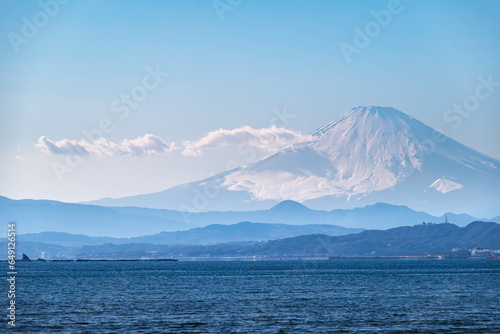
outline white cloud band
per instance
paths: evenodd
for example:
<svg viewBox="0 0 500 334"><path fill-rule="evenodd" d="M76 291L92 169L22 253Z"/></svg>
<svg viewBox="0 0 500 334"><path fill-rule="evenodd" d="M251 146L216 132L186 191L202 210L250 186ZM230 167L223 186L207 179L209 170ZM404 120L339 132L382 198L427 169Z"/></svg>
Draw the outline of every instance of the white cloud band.
<svg viewBox="0 0 500 334"><path fill-rule="evenodd" d="M314 140L312 135L304 135L299 132L274 126L268 128L254 129L248 126L244 126L233 130L220 129L209 133L197 141L184 141L181 155L194 157L202 154L205 150L221 146L240 145L257 148L267 152L274 152L289 145ZM53 141L43 136L34 145L43 152L59 155L73 155L106 157L122 155L153 155L171 152L178 149L174 143L167 144L160 138L151 134L147 134L132 140L125 139L118 143L101 138L91 142L83 139L78 141L65 139L58 141Z"/></svg>
<svg viewBox="0 0 500 334"><path fill-rule="evenodd" d="M78 141L65 139L58 141L52 141L44 136L40 137L35 146L43 152L48 153L64 155L98 156L103 157L122 155L151 155L170 152L176 149L174 143L167 144L158 137L150 134L147 134L132 140L125 139L119 143L116 143L103 138L98 139L92 142L87 141L83 139Z"/></svg>
<svg viewBox="0 0 500 334"><path fill-rule="evenodd" d="M311 141L314 138L310 135L303 135L290 129L280 128L273 126L268 128L254 129L248 126L245 126L231 130L221 129L215 131L209 132L206 136L196 141L185 141L182 154L186 156L196 156L201 154L204 150L220 146L235 145L239 145L243 144L249 147L253 147L261 149L265 151L272 152L276 151L284 147L295 143Z"/></svg>

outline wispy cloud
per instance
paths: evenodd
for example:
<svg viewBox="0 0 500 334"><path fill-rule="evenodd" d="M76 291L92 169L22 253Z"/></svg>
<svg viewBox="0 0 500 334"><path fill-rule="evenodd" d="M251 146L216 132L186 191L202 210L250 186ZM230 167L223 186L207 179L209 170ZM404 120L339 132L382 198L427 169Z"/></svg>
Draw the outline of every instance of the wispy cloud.
<svg viewBox="0 0 500 334"><path fill-rule="evenodd" d="M35 146L43 152L59 155L69 155L96 156L105 157L123 155L132 155L136 156L143 155L152 155L170 152L176 149L175 144L173 143L168 144L158 137L151 134L147 134L132 140L125 139L118 143L113 142L103 138L98 139L92 142L83 139L78 141L65 139L58 141L52 141L44 136L40 137Z"/></svg>
<svg viewBox="0 0 500 334"><path fill-rule="evenodd" d="M230 130L222 129L215 131L209 132L206 136L196 141L185 141L183 144L184 148L182 154L186 156L197 156L203 153L204 150L220 146L235 145L239 145L243 144L249 147L255 147L270 152L274 152L286 146L296 143L310 141L314 137L310 135L304 135L299 132L284 128L280 128L273 126L268 128L256 129L246 126Z"/></svg>
<svg viewBox="0 0 500 334"><path fill-rule="evenodd" d="M307 135L288 129L274 126L267 128L255 129L249 126L245 126L231 130L221 129L211 132L197 141L184 141L180 146L182 156L197 157L206 150L220 146L239 145L256 148L268 152L275 152L282 148L292 144L305 142L313 140L313 136ZM43 152L50 154L107 157L123 155L131 155L135 156L146 155L153 155L172 152L180 148L173 142L168 144L158 137L151 134L147 134L132 140L125 139L120 142L114 142L101 138L91 142L84 139L78 140L63 139L58 141L51 140L42 135L34 145Z"/></svg>

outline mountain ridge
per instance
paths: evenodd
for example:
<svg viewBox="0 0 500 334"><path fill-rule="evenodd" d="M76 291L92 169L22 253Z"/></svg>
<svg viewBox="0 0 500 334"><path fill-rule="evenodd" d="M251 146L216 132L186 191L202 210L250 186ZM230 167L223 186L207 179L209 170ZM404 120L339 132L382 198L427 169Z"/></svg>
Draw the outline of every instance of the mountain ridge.
<svg viewBox="0 0 500 334"><path fill-rule="evenodd" d="M136 207L107 207L42 200L13 200L3 197L0 201L0 219L4 221L18 221L18 234L52 231L81 234L97 237L133 237L169 231L180 231L215 224L229 225L245 221L278 224L297 225L316 224L336 225L346 228L360 228L364 229L383 228L419 224L423 222L445 222L445 215L433 216L421 211L416 211L405 206L400 206L384 203L380 203L352 209L315 210L301 204L289 201L266 210L246 211L225 211L193 212L189 213L172 210L151 209ZM459 225L464 225L479 219L485 219L462 214L448 213L448 220Z"/></svg>
<svg viewBox="0 0 500 334"><path fill-rule="evenodd" d="M163 245L143 243L135 243L115 244L109 243L93 246L69 247L38 242L26 241L19 243L18 252L26 253L33 258L44 257L48 259L107 259L190 258L239 258L243 257L262 258L298 257L365 256L403 256L418 254L422 256L429 253L461 254L472 249L479 249L500 250L500 224L489 222L476 221L471 223L464 227L459 227L453 224L422 224L414 226L406 226L385 230L369 230L358 233L341 236L330 236L322 234L303 235L289 238L259 242L224 243L213 245ZM0 240L0 247L6 246L7 241ZM6 259L7 254L3 254L0 258Z"/></svg>
<svg viewBox="0 0 500 334"><path fill-rule="evenodd" d="M125 238L101 237L95 237L79 234L73 234L62 232L49 232L31 233L18 235L18 242L37 242L65 246L78 247L105 244L143 243L161 245L208 245L222 243L247 242L254 241L265 241L274 239L278 239L313 233L321 233L329 235L343 235L362 231L362 229L344 228L336 225L318 224L297 225L245 222L228 225L215 224L194 228L184 231L161 232L156 234ZM0 240L5 242L5 238Z"/></svg>

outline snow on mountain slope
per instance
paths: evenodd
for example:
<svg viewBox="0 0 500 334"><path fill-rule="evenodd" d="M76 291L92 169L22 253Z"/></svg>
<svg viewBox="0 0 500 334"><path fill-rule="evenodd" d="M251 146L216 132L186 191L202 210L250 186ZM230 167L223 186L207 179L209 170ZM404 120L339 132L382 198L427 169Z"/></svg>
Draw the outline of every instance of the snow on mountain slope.
<svg viewBox="0 0 500 334"><path fill-rule="evenodd" d="M438 179L432 184L428 187L436 188L435 189L443 194L463 187L462 185L456 182L449 180L444 177Z"/></svg>
<svg viewBox="0 0 500 334"><path fill-rule="evenodd" d="M496 168L496 162L449 139L440 144L435 143L436 134L433 129L405 114L392 108L370 107L358 107L312 133L317 139L309 143L289 147L255 164L227 176L223 185L230 190L241 190L250 192L255 199L269 199L280 200L289 199L300 201L331 195L345 195L349 197L361 194L367 194L393 187L404 178L421 170L426 157L435 154L441 155L457 163L479 171ZM447 180L447 190L455 182Z"/></svg>
<svg viewBox="0 0 500 334"><path fill-rule="evenodd" d="M312 133L314 139L309 142L291 145L255 163L223 173L213 178L178 186L158 193L91 202L95 204L120 206L131 205L180 210L191 208L195 211L224 210L246 210L265 209L282 200L293 200L304 203L314 209L352 208L382 202L407 206L436 214L451 211L480 215L483 211L497 206L500 201L500 161L469 148L441 134L410 116L392 107L356 107ZM207 187L217 188L216 195L202 195Z"/></svg>

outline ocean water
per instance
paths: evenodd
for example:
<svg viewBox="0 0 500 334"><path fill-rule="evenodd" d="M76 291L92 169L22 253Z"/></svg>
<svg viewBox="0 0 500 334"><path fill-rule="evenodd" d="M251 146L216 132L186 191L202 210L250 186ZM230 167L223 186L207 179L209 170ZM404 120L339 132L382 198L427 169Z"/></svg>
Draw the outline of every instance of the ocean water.
<svg viewBox="0 0 500 334"><path fill-rule="evenodd" d="M320 261L191 262L76 262L18 263L16 327L12 328L4 321L0 328L0 333L262 333L500 333L500 260L393 261L389 260L324 260ZM8 284L4 279L1 290L5 316ZM7 264L2 263L1 267L6 276Z"/></svg>

